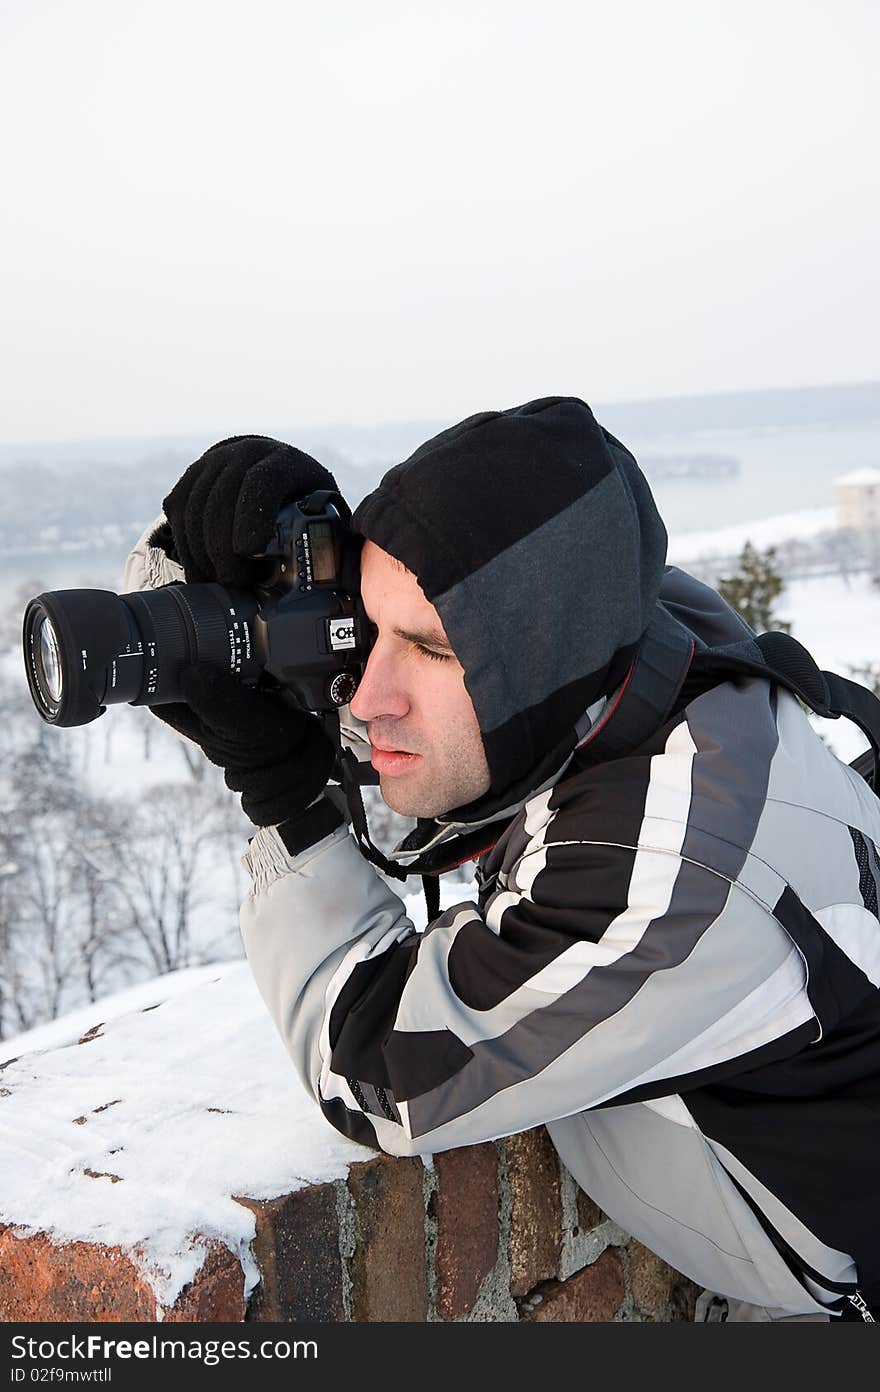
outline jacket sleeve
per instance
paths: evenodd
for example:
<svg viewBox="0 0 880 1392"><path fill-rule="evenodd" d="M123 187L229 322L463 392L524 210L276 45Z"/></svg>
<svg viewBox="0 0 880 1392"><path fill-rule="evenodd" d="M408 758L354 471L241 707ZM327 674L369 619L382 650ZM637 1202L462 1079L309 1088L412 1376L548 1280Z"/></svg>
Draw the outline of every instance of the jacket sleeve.
<svg viewBox="0 0 880 1392"><path fill-rule="evenodd" d="M483 908L467 901L446 909L421 935L412 928L401 899L361 856L346 826L291 858L273 828L260 829L243 861L254 886L240 913L244 944L254 977L302 1081L334 1125L352 1138L395 1155L411 1155L489 1140L609 1102L670 1095L699 1074L700 1080L794 1031L811 1029L803 959L765 904L716 872L675 855L667 848L570 841L548 846L534 836Z"/></svg>
<svg viewBox="0 0 880 1392"><path fill-rule="evenodd" d="M159 525L166 522L165 513L161 513L144 531L126 561L122 582L121 593L128 593L158 588L176 581L184 581L184 572L182 566L169 558L163 550L149 545L149 538Z"/></svg>

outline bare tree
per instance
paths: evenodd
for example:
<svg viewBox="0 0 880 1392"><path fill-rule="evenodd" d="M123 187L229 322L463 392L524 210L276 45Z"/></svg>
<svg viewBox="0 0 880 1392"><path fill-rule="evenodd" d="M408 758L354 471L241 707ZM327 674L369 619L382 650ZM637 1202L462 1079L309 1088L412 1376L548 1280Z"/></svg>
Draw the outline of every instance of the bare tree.
<svg viewBox="0 0 880 1392"><path fill-rule="evenodd" d="M855 665L847 664L851 678L865 686L880 698L880 661L873 661L862 665Z"/></svg>
<svg viewBox="0 0 880 1392"><path fill-rule="evenodd" d="M159 974L206 959L206 948L195 936L195 911L216 901L211 864L226 837L223 814L216 803L216 789L206 784L170 784L155 788L135 806L116 806L105 813L103 836L92 847L103 881L111 885L123 909L120 940L117 952Z"/></svg>
<svg viewBox="0 0 880 1392"><path fill-rule="evenodd" d="M23 683L0 682L5 719L4 748L0 771L0 861L4 870L0 882L0 1032L29 1027L41 1019L54 1018L66 1002L74 972L71 926L78 907L69 882L71 836L82 815L81 796L74 779L69 747L56 739L32 710Z"/></svg>
<svg viewBox="0 0 880 1392"><path fill-rule="evenodd" d="M23 615L28 602L48 588L39 578L34 578L18 584L13 592L12 596L0 614L0 652L20 646Z"/></svg>
<svg viewBox="0 0 880 1392"><path fill-rule="evenodd" d="M209 763L201 750L190 742L178 736L178 745L183 762L190 776L195 783L200 784L204 781Z"/></svg>

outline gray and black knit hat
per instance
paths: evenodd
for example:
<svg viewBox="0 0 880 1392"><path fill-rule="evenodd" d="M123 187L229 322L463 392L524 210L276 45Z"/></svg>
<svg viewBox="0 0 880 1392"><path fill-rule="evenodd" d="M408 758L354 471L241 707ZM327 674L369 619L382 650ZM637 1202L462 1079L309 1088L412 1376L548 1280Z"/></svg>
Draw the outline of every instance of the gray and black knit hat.
<svg viewBox="0 0 880 1392"><path fill-rule="evenodd" d="M576 727L589 706L621 683L657 603L665 563L667 534L646 481L631 453L597 423L588 405L576 398L553 396L507 410L472 416L421 445L405 462L390 469L354 512L353 528L410 568L438 613L464 673L484 743L492 783L486 796L443 817L474 822L528 795L561 767L577 741Z"/></svg>

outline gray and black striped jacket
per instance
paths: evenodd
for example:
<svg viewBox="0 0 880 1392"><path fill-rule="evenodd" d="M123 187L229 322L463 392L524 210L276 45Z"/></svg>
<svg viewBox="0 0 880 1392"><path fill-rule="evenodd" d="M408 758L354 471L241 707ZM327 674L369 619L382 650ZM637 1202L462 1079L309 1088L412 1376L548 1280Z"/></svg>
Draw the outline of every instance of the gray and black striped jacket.
<svg viewBox="0 0 880 1392"><path fill-rule="evenodd" d="M486 832L476 897L448 908L419 935L398 895L362 856L345 825L293 857L274 828L259 829L244 859L253 884L240 916L245 947L258 986L303 1082L334 1126L367 1145L405 1156L484 1141L544 1123L573 1176L621 1225L702 1285L754 1304L795 1312L822 1311L856 1283L880 1305L880 1216L875 1175L880 1142L880 941L877 906L880 799L822 743L794 695L761 676L739 676L699 690L686 682L672 713L644 744L584 768L574 747L614 724L617 693L658 602L684 626L700 649L734 643L752 632L718 594L665 561L666 532L636 461L577 398L550 398L460 423L393 468L354 513L353 526L413 570L463 665L493 780L485 798L436 820L437 845ZM181 576L143 537L128 563L125 588L154 587Z"/></svg>
<svg viewBox="0 0 880 1392"><path fill-rule="evenodd" d="M515 811L479 864L479 897L446 909L422 936L414 931L399 897L360 855L346 827L292 859L272 828L257 833L244 860L254 884L240 917L250 967L301 1078L332 1123L353 1138L399 1156L472 1144L545 1123L573 1176L625 1227L702 1284L757 1304L820 1310L851 1284L875 1289L880 1275L876 1156L880 1151L880 931L877 914L880 803L863 779L829 752L793 695L758 677L725 681L686 702L651 740L628 756L579 772L572 765ZM674 615L707 643L742 637L742 621L714 593L681 570L667 566L660 596Z"/></svg>

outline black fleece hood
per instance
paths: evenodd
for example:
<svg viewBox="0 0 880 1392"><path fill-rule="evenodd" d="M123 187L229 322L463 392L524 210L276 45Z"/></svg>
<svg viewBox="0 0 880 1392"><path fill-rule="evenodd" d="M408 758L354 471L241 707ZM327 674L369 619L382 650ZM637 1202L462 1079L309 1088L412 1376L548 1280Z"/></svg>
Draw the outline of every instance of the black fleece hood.
<svg viewBox="0 0 880 1392"><path fill-rule="evenodd" d="M668 537L647 483L631 453L597 423L588 405L578 398L554 397L468 418L421 445L405 462L392 468L355 510L352 527L413 570L427 599L435 606L460 663L484 742L492 782L487 795L438 819L479 822L531 795L561 768L584 732L583 715L598 698L613 691L623 679L656 605L664 570Z"/></svg>

